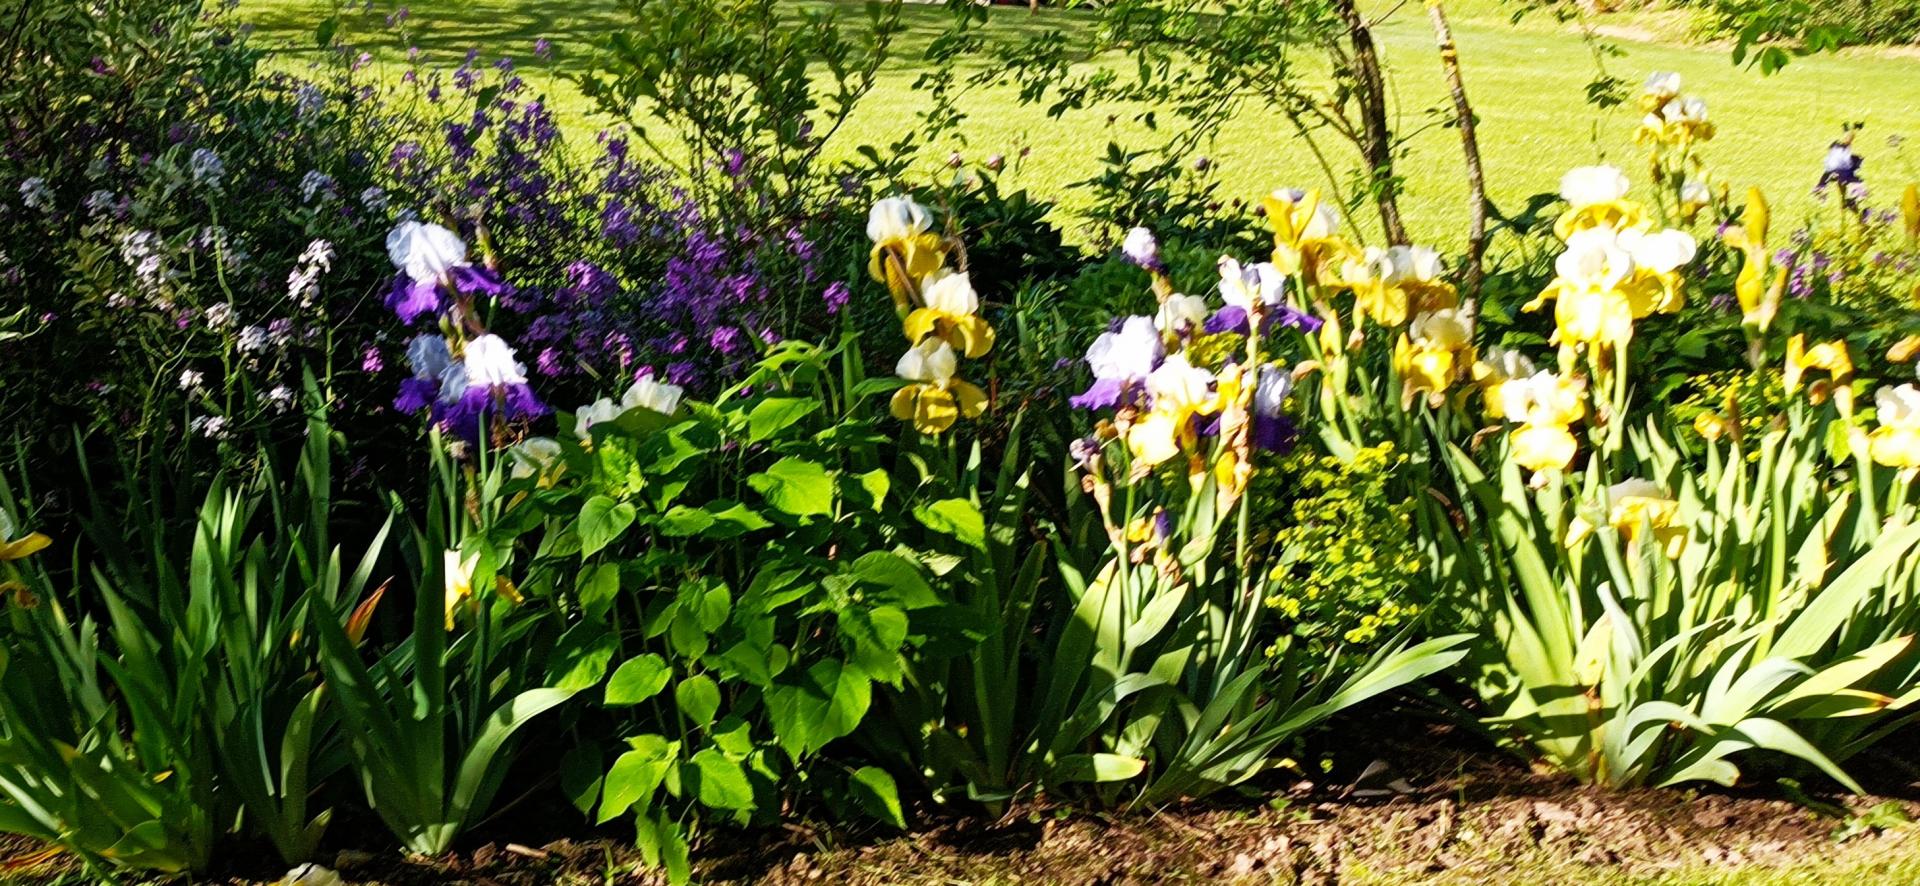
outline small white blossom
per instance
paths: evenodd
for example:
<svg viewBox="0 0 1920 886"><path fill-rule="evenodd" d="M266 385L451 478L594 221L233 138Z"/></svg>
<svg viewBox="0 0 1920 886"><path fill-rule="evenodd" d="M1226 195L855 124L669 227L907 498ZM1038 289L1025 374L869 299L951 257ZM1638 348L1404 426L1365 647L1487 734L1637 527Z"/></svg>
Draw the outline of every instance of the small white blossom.
<svg viewBox="0 0 1920 886"><path fill-rule="evenodd" d="M19 187L19 191L23 204L30 209L46 210L51 208L54 200L54 194L43 177L31 177L22 181Z"/></svg>
<svg viewBox="0 0 1920 886"><path fill-rule="evenodd" d="M227 435L227 420L220 416L200 416L191 420L189 424L189 430L193 433L212 439L224 439Z"/></svg>
<svg viewBox="0 0 1920 886"><path fill-rule="evenodd" d="M333 195L336 188L336 182L332 177L322 172L316 170L305 173L301 181L300 188L303 202L312 203L317 198L330 199Z"/></svg>
<svg viewBox="0 0 1920 886"><path fill-rule="evenodd" d="M194 183L211 188L219 188L225 171L223 161L214 151L206 148L198 148L193 151L189 160L190 175Z"/></svg>
<svg viewBox="0 0 1920 886"><path fill-rule="evenodd" d="M204 385L204 374L196 370L188 369L182 371L178 379L178 385L181 390L191 392L199 390Z"/></svg>
<svg viewBox="0 0 1920 886"><path fill-rule="evenodd" d="M269 346L267 330L263 326L251 325L240 330L237 337L236 347L238 351L244 354L258 353L267 350Z"/></svg>
<svg viewBox="0 0 1920 886"><path fill-rule="evenodd" d="M234 320L234 313L231 305L222 303L211 306L204 310L203 316L207 326L212 329L221 329L231 325Z"/></svg>

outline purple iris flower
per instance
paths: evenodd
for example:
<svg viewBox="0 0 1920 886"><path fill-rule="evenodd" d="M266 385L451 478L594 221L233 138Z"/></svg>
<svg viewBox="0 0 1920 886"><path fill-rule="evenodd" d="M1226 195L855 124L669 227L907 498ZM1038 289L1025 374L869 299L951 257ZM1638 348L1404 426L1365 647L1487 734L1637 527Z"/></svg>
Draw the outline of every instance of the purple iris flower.
<svg viewBox="0 0 1920 886"><path fill-rule="evenodd" d="M1850 144L1843 142L1834 142L1830 147L1825 160L1823 172L1819 181L1819 187L1824 188L1833 184L1851 185L1861 182L1859 171L1865 160L1852 151Z"/></svg>
<svg viewBox="0 0 1920 886"><path fill-rule="evenodd" d="M403 324L411 324L421 316L439 311L446 307L437 280L415 281L403 273L395 277L385 301L387 307L394 311Z"/></svg>
<svg viewBox="0 0 1920 886"><path fill-rule="evenodd" d="M1318 331L1324 323L1319 318L1286 305L1271 305L1262 324L1263 335L1272 330L1276 325L1296 329L1310 334ZM1207 334L1235 333L1246 335L1250 329L1246 309L1237 306L1227 305L1208 318L1203 327Z"/></svg>

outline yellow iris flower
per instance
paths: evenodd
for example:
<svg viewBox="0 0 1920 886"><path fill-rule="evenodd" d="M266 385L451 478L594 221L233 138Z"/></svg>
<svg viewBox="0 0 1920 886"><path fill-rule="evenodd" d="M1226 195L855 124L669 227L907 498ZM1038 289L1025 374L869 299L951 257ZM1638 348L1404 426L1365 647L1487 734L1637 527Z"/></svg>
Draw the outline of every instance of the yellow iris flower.
<svg viewBox="0 0 1920 886"><path fill-rule="evenodd" d="M1370 247L1359 255L1348 257L1341 266L1339 286L1354 292L1356 312L1383 326L1395 327L1407 322L1410 315L1452 308L1458 304L1457 290L1440 278L1443 271L1438 253L1428 248L1415 246L1395 246L1385 249Z"/></svg>
<svg viewBox="0 0 1920 886"><path fill-rule="evenodd" d="M1547 300L1555 300L1556 342L1566 348L1581 344L1619 348L1631 340L1634 321L1655 313L1672 313L1684 306L1681 269L1695 257L1696 245L1690 236L1674 229L1654 232L1641 228L1618 230L1603 224L1576 230L1567 240L1566 249L1556 261L1556 279L1523 310L1538 310Z"/></svg>
<svg viewBox="0 0 1920 886"><path fill-rule="evenodd" d="M1619 169L1609 166L1592 166L1573 169L1564 175L1561 182L1560 195L1569 207L1555 223L1555 233L1562 240L1568 240L1577 232L1594 227L1605 227L1622 230L1639 226L1645 222L1645 209L1638 204L1625 199L1630 186L1628 179Z"/></svg>
<svg viewBox="0 0 1920 886"><path fill-rule="evenodd" d="M1920 183L1908 184L1904 190L1901 203L1902 217L1907 237L1912 244L1920 245Z"/></svg>
<svg viewBox="0 0 1920 886"><path fill-rule="evenodd" d="M1527 378L1508 381L1500 385L1501 409L1507 419L1521 423L1509 437L1509 455L1517 464L1534 472L1565 469L1577 453L1578 444L1569 427L1584 417L1586 412L1583 387L1579 382L1559 377L1550 372L1542 371Z"/></svg>
<svg viewBox="0 0 1920 886"><path fill-rule="evenodd" d="M1436 408L1444 402L1444 394L1455 381L1466 377L1475 363L1472 343L1474 324L1474 314L1471 305L1463 309L1446 309L1425 313L1415 317L1407 332L1398 337L1393 355L1393 365L1403 384L1403 406L1410 405L1417 394L1428 394L1429 403Z"/></svg>
<svg viewBox="0 0 1920 886"><path fill-rule="evenodd" d="M931 435L944 432L961 417L973 418L984 412L987 396L979 387L953 377L957 369L957 356L952 346L942 338L928 337L909 349L896 364L896 374L911 383L896 391L890 402L890 412L896 419L912 422L919 433Z"/></svg>
<svg viewBox="0 0 1920 886"><path fill-rule="evenodd" d="M1526 378L1535 374L1537 369L1531 360L1518 352L1491 346L1472 366L1471 373L1473 380L1481 388L1485 415L1492 419L1506 419L1503 401L1499 390L1506 381Z"/></svg>
<svg viewBox="0 0 1920 886"><path fill-rule="evenodd" d="M1807 349L1804 334L1795 334L1788 341L1783 377L1786 392L1790 395L1798 390L1802 377L1807 370L1820 370L1829 374L1831 385L1831 394L1842 416L1852 416L1852 395L1851 386L1853 367L1846 343L1839 340L1822 343Z"/></svg>
<svg viewBox="0 0 1920 886"><path fill-rule="evenodd" d="M1128 429L1128 444L1136 461L1149 465L1161 464L1196 444L1198 435L1193 418L1218 412L1220 403L1214 388L1216 379L1211 372L1191 364L1184 355L1176 354L1168 357L1146 380L1146 388L1152 399L1151 409Z"/></svg>
<svg viewBox="0 0 1920 886"><path fill-rule="evenodd" d="M1322 203L1318 191L1296 191L1274 190L1261 202L1274 238L1273 263L1282 274L1315 277L1330 255L1350 249L1338 235L1340 217L1332 208Z"/></svg>
<svg viewBox="0 0 1920 886"><path fill-rule="evenodd" d="M475 553L462 557L457 551L445 550L443 556L445 607L445 627L450 631L455 628L456 613L473 595L472 580L479 563L479 554Z"/></svg>
<svg viewBox="0 0 1920 886"><path fill-rule="evenodd" d="M994 329L977 313L979 302L968 274L938 270L924 280L920 293L920 300L923 306L912 310L904 320L903 328L909 343L917 343L931 334L946 341L965 357L978 358L990 351L995 341Z"/></svg>
<svg viewBox="0 0 1920 886"><path fill-rule="evenodd" d="M917 281L932 274L944 265L946 248L940 235L930 231L931 217L925 208L905 196L879 200L870 211L867 232L873 246L870 253L869 272L873 279L886 285L894 300L897 312L904 317L914 306L919 294Z"/></svg>
<svg viewBox="0 0 1920 886"><path fill-rule="evenodd" d="M11 516L4 509L0 509L0 562L22 559L48 547L51 542L49 536L36 532L27 533L23 536L16 537L17 528Z"/></svg>
<svg viewBox="0 0 1920 886"><path fill-rule="evenodd" d="M1769 278L1772 257L1767 246L1770 210L1763 193L1757 188L1750 188L1741 225L1728 228L1722 236L1724 242L1743 253L1745 261L1735 281L1735 293L1743 313L1743 322L1763 332L1767 329L1776 313L1787 278L1787 271L1783 268Z"/></svg>
<svg viewBox="0 0 1920 886"><path fill-rule="evenodd" d="M1882 386L1876 392L1876 410L1879 426L1869 436L1870 455L1877 464L1905 469L1920 467L1920 390L1911 384L1903 384L1896 387Z"/></svg>
<svg viewBox="0 0 1920 886"><path fill-rule="evenodd" d="M1641 479L1632 479L1609 487L1606 494L1609 502L1608 522L1632 547L1650 536L1668 558L1677 558L1684 549L1687 532L1685 527L1674 525L1678 512L1678 503L1652 482ZM1585 518L1576 516L1570 523L1565 543L1568 548L1575 548L1591 534L1593 527Z"/></svg>

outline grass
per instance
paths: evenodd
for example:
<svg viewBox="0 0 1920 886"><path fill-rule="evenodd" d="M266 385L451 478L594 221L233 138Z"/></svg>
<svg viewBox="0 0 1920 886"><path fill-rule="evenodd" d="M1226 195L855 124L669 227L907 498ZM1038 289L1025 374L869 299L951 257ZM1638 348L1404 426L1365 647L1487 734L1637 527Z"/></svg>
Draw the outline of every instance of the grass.
<svg viewBox="0 0 1920 886"><path fill-rule="evenodd" d="M1890 134L1920 134L1920 59L1868 51L1801 59L1771 78L1734 67L1722 48L1620 42L1605 68L1635 85L1651 69L1683 73L1689 90L1708 99L1721 134L1706 149L1711 173L1740 193L1750 184L1765 188L1788 218L1818 210L1809 194L1827 144L1850 121L1865 121L1866 176L1888 197L1907 180L1920 179L1919 158L1886 147ZM1597 110L1584 101L1595 57L1574 28L1536 16L1514 26L1496 0L1463 0L1456 30L1470 95L1481 118L1482 149L1495 204L1517 208L1527 195L1552 189L1570 166L1606 161L1637 171L1641 157L1628 141L1636 118L1629 109ZM414 0L404 36L381 25L388 7L343 17L342 37L372 52L381 76L400 76L406 44L418 45L430 61L453 64L473 46L487 59L511 55L580 135L603 126L563 76L587 65L593 42L624 23L614 0ZM1401 168L1409 183L1406 211L1416 239L1444 244L1462 241L1465 188L1455 132L1428 125L1429 111L1447 101L1430 30L1418 3L1406 3L1387 13L1376 31L1393 81L1395 123L1403 132L1427 127L1411 138ZM967 95L965 143L950 146L972 159L1031 150L1011 180L1044 195L1060 197L1067 212L1083 208L1083 197L1066 186L1094 174L1109 139L1138 147L1160 137L1132 124L1128 108L1075 112L1051 119L1039 105L1021 105L1011 90L992 89ZM1319 186L1325 178L1283 117L1264 111L1247 113L1212 135L1205 149L1231 196L1253 197L1279 185ZM911 26L904 51L842 135L840 149L892 141L919 101L912 88L919 47L943 24L942 9L917 4L905 10ZM323 0L242 0L241 13L267 41L291 48L281 63L294 66L312 48L314 27L335 8ZM995 7L989 33L1008 38L1056 26L1070 35L1088 21L1088 12ZM545 69L532 64L531 47L540 37L552 40L559 54ZM814 0L858 12L853 0Z"/></svg>

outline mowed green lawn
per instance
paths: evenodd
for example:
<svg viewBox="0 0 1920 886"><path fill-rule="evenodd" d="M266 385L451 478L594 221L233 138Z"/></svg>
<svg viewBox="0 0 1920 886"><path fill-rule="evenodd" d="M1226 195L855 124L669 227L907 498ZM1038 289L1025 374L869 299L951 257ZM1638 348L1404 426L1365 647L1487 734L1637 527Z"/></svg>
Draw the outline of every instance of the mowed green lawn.
<svg viewBox="0 0 1920 886"><path fill-rule="evenodd" d="M1624 54L1604 60L1610 71L1636 85L1650 70L1680 71L1689 91L1707 98L1720 135L1705 148L1712 174L1739 192L1751 184L1765 188L1790 219L1818 210L1810 195L1826 146L1849 120L1868 124L1860 145L1868 181L1886 203L1904 182L1920 179L1920 145L1896 151L1887 137L1920 134L1920 59L1867 51L1799 60L1772 78L1734 67L1723 49L1617 41ZM1498 205L1517 208L1527 195L1551 189L1568 167L1606 160L1641 175L1641 154L1629 143L1636 113L1627 107L1600 112L1583 100L1594 71L1592 54L1575 31L1542 18L1513 25L1491 0L1476 0L1455 25L1470 96L1481 119L1482 147L1492 195ZM383 26L391 0L367 14L345 15L341 36L375 56L378 76L399 77L407 44L418 45L429 60L452 65L475 46L488 61L509 55L562 113L570 129L587 136L609 122L594 115L561 74L587 66L595 42L627 22L612 0L412 0L404 36ZM964 140L932 153L927 174L954 149L971 159L1031 152L1013 173L1013 182L1060 200L1067 214L1085 205L1086 195L1066 187L1095 173L1108 140L1141 147L1163 137L1129 122L1135 108L1102 108L1050 118L1041 105L1021 105L1011 89L989 89L967 95ZM1431 30L1419 3L1408 3L1387 15L1377 31L1394 90L1396 126L1414 135L1401 168L1409 183L1408 216L1416 238L1449 246L1463 240L1465 187L1456 132L1430 124L1446 97ZM1230 196L1254 197L1276 186L1323 186L1326 178L1284 118L1252 107L1229 125L1210 135L1206 148ZM922 101L912 89L921 45L943 24L945 12L934 6L908 6L911 31L884 80L840 137L839 149L894 141ZM242 0L241 13L269 43L288 47L279 63L298 68L312 50L314 27L337 7L326 0ZM988 32L1010 39L1044 28L1085 34L1088 12L997 7ZM546 66L533 59L533 43L542 37L553 42L557 58ZM851 0L825 0L857 20L862 7ZM1336 161L1349 164L1354 157L1344 145L1328 141Z"/></svg>

